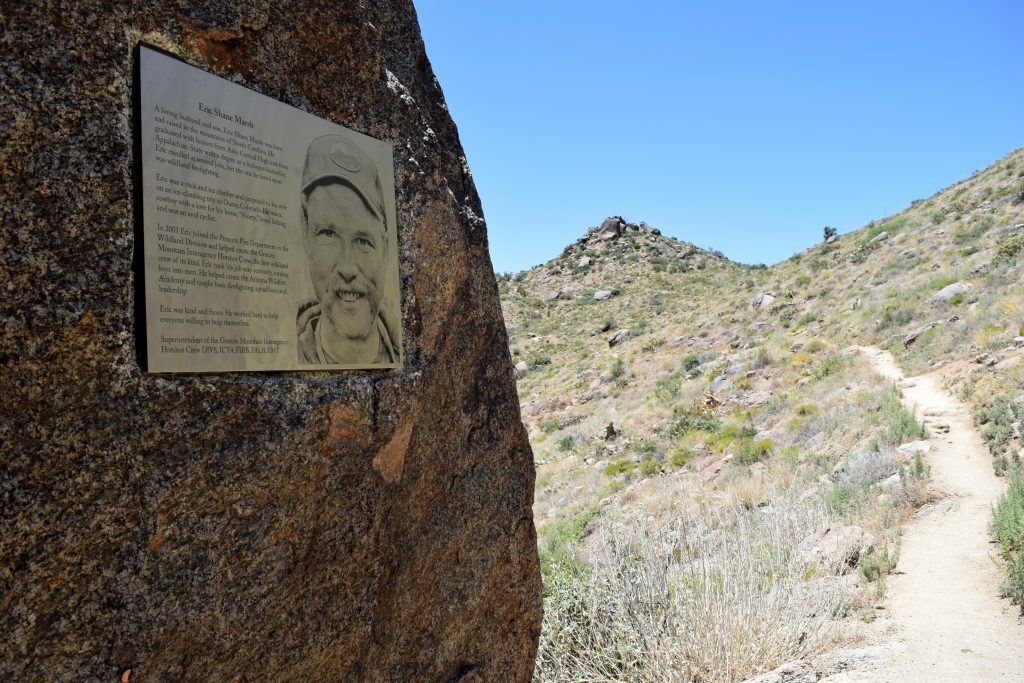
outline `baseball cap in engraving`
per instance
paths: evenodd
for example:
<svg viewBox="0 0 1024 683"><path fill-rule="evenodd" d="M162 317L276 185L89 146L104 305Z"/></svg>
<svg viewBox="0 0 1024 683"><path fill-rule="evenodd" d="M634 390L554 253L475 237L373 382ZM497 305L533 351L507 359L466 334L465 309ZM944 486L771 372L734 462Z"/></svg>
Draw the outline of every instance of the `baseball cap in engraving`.
<svg viewBox="0 0 1024 683"><path fill-rule="evenodd" d="M336 180L349 186L359 194L379 219L386 223L382 187L375 163L369 155L345 136L334 134L317 137L310 144L307 150L302 180L302 193L307 194L315 184L327 180Z"/></svg>

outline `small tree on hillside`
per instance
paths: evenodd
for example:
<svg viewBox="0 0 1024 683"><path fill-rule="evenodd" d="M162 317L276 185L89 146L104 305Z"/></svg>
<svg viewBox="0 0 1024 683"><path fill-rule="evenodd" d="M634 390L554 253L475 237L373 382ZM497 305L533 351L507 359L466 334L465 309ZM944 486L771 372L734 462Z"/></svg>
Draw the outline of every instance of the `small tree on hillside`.
<svg viewBox="0 0 1024 683"><path fill-rule="evenodd" d="M831 238L837 236L837 228L830 226L824 226L824 240L826 241Z"/></svg>

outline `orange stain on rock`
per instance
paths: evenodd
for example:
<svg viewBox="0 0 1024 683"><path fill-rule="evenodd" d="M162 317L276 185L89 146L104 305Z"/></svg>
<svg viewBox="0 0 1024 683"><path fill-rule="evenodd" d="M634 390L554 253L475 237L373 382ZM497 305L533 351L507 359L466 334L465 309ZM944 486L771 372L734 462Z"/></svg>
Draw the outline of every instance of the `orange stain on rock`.
<svg viewBox="0 0 1024 683"><path fill-rule="evenodd" d="M373 467L383 478L388 483L395 483L401 478L405 456L407 452L413 428L413 422L409 420L399 427L390 441L378 452L373 461Z"/></svg>
<svg viewBox="0 0 1024 683"><path fill-rule="evenodd" d="M371 435L369 422L361 412L347 405L334 404L330 407L329 412L330 425L327 440L328 447L333 448L341 445L354 443L363 445L369 442Z"/></svg>
<svg viewBox="0 0 1024 683"><path fill-rule="evenodd" d="M243 65L246 39L246 33L224 29L210 29L186 34L183 39L183 43L193 49L200 58L208 64L223 70L234 72L244 71Z"/></svg>

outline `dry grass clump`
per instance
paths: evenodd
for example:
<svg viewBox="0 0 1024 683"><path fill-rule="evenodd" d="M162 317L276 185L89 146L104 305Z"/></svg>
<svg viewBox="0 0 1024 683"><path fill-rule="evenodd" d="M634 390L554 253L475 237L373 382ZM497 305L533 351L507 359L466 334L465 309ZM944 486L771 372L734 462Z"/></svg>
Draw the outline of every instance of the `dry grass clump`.
<svg viewBox="0 0 1024 683"><path fill-rule="evenodd" d="M805 563L798 548L812 534L831 523L820 497L792 491L772 496L768 505L750 510L740 504L679 514L659 529L652 521L611 528L599 535L592 565L572 561L551 569L546 583L545 616L535 676L535 681L700 681L709 683L735 681L821 649L844 599L837 582L820 580L822 569Z"/></svg>

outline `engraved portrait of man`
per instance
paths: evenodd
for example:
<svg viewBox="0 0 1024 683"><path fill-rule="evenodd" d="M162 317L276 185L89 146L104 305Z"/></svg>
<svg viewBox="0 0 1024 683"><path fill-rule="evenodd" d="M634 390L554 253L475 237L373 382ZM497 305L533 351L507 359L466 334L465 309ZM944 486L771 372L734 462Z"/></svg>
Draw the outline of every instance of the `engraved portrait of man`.
<svg viewBox="0 0 1024 683"><path fill-rule="evenodd" d="M385 307L389 259L397 259L395 236L390 234L380 174L372 158L347 136L333 134L314 138L307 150L301 186L301 210L302 238L315 298L300 303L296 321L298 360L300 364L336 364L368 367L400 363L400 350L394 313Z"/></svg>

